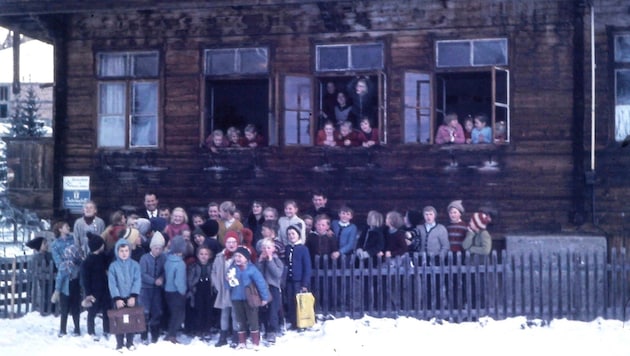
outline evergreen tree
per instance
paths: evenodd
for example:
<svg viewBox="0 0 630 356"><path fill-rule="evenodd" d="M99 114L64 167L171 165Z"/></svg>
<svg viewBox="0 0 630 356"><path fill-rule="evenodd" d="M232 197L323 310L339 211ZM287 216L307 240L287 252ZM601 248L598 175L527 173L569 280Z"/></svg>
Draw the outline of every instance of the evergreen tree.
<svg viewBox="0 0 630 356"><path fill-rule="evenodd" d="M26 92L26 97L23 101L19 95L15 99L16 105L12 117L13 123L12 132L12 136L17 137L39 137L44 135L43 122L40 121L38 113L39 107L39 99L33 87L29 86Z"/></svg>

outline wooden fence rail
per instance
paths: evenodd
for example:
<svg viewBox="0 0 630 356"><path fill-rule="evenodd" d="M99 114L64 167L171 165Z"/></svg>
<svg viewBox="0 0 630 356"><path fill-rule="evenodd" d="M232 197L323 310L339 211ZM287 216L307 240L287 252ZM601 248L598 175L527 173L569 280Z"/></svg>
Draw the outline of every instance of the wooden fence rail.
<svg viewBox="0 0 630 356"><path fill-rule="evenodd" d="M516 316L547 320L562 318L574 320L589 321L599 317L610 319L625 320L629 300L628 281L630 277L630 265L625 250L613 250L609 256L603 253L509 254L505 250L477 260L469 255L451 254L441 260L432 259L422 254L393 259L380 259L366 262L344 257L332 262L327 256L316 258L311 287L316 299L316 313L327 316L359 318L366 314L379 317L408 316L425 320L436 319L454 322L469 321L488 316L498 320ZM37 264L26 257L0 261L0 317L17 317L34 310L46 314L55 311L50 301L54 283L54 272L52 264Z"/></svg>

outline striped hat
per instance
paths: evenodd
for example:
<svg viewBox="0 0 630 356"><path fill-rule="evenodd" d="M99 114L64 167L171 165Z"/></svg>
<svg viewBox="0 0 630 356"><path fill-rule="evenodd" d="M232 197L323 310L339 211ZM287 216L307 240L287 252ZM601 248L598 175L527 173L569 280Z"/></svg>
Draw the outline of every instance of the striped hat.
<svg viewBox="0 0 630 356"><path fill-rule="evenodd" d="M481 230L485 230L487 226L487 224L491 222L491 218L488 214L481 212L475 212L472 216L469 224L469 228L473 231L475 232L479 232Z"/></svg>

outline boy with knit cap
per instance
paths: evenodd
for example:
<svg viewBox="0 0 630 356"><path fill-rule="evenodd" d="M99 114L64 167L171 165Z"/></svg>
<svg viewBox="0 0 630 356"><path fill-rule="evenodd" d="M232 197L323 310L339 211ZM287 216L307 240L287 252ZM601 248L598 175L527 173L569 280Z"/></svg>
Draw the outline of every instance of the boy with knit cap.
<svg viewBox="0 0 630 356"><path fill-rule="evenodd" d="M461 200L456 200L449 203L447 207L447 211L449 218L449 222L446 226L448 233L448 239L450 243L450 249L453 253L464 252L462 244L466 236L468 224L462 219L462 217L465 211Z"/></svg>
<svg viewBox="0 0 630 356"><path fill-rule="evenodd" d="M223 283L228 284L234 313L238 324L238 344L237 348L241 349L246 347L247 330L249 331L255 349L259 347L260 337L258 311L258 307L248 305L245 288L253 282L257 289L264 307L271 300L267 283L259 269L251 262L251 252L246 246L239 246L234 253L234 258L232 263L226 274L228 280Z"/></svg>
<svg viewBox="0 0 630 356"><path fill-rule="evenodd" d="M168 330L165 340L177 344L177 332L184 322L185 316L185 312L187 285L187 281L186 266L183 257L186 247L186 242L182 236L178 235L170 239L170 250L166 258L164 268L165 272L164 277L164 284L165 298L169 313Z"/></svg>
<svg viewBox="0 0 630 356"><path fill-rule="evenodd" d="M489 214L482 212L475 212L472 216L468 225L468 231L462 245L465 250L470 252L471 256L487 256L490 254L492 247L492 240L491 236L487 230L487 226L492 220Z"/></svg>
<svg viewBox="0 0 630 356"><path fill-rule="evenodd" d="M140 301L144 308L145 319L147 326L147 331L141 334L142 341L146 344L148 341L148 331L151 335L151 343L157 343L160 333L160 326L163 310L164 265L167 257L163 254L165 239L159 231L155 231L150 239L150 252L143 255L140 260L141 277L142 283L140 294Z"/></svg>

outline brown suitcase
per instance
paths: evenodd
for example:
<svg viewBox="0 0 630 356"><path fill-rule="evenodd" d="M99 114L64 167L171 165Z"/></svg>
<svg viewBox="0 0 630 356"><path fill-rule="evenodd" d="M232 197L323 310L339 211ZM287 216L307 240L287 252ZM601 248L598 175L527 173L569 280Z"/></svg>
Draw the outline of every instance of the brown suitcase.
<svg viewBox="0 0 630 356"><path fill-rule="evenodd" d="M114 334L139 333L147 331L145 322L144 309L142 306L136 306L132 307L127 307L119 309L113 309L106 311L109 318L110 328L110 333Z"/></svg>

